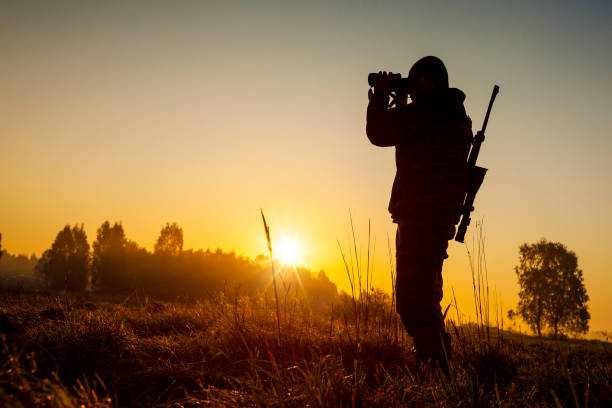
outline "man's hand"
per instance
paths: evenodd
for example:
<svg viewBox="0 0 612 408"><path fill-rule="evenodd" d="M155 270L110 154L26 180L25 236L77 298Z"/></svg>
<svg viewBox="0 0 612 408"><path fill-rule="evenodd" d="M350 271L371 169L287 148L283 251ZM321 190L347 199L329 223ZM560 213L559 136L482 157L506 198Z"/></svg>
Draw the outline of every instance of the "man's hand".
<svg viewBox="0 0 612 408"><path fill-rule="evenodd" d="M371 100L374 94L374 93L379 94L388 94L389 92L392 72L387 73L386 71L379 71L378 75L374 81L373 92L371 88L368 92L368 99Z"/></svg>
<svg viewBox="0 0 612 408"><path fill-rule="evenodd" d="M392 72L387 73L386 71L379 71L378 75L374 83L374 93L389 93Z"/></svg>

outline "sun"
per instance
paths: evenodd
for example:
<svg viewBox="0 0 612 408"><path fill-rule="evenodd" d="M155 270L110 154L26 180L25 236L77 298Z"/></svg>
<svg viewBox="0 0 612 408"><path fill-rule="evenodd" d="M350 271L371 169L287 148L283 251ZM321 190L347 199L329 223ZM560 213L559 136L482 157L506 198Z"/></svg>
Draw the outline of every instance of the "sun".
<svg viewBox="0 0 612 408"><path fill-rule="evenodd" d="M288 238L283 238L277 246L276 245L275 252L276 258L284 265L292 265L294 266L301 262L301 256L303 255L303 251L301 246L298 241Z"/></svg>

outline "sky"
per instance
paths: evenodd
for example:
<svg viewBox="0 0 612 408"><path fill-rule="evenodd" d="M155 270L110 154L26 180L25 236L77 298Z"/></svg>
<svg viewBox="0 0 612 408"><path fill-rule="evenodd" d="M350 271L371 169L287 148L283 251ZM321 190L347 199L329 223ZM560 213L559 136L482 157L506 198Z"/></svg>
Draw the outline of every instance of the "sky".
<svg viewBox="0 0 612 408"><path fill-rule="evenodd" d="M323 269L343 289L349 288L337 242L347 249L351 213L361 253L367 254L368 221L371 225L375 285L390 290L388 245L396 231L386 210L395 169L393 148L376 148L366 139L367 73L384 70L406 74L414 62L425 55L436 55L446 63L451 85L467 93L465 105L476 130L480 128L494 83L500 86L478 162L490 170L477 197L474 219L482 222L489 282L504 312L518 303L515 268L520 244L545 239L561 242L576 252L590 298L591 330L612 330L610 235L612 231L611 133L612 129L612 2L382 1L378 2L258 1L153 1L91 2L1 1L0 6L0 171L3 179L0 221L3 247L12 253L42 254L65 224L84 224L91 243L102 221L121 221L128 237L151 250L165 222L177 222L185 231L185 248L219 248L252 257L267 252L259 210L265 210L274 243L289 237L301 243L304 264L314 270ZM449 303L454 289L462 313L472 313L472 283L466 246L452 242L445 268L445 305ZM470 228L466 242L472 242L474 227Z"/></svg>

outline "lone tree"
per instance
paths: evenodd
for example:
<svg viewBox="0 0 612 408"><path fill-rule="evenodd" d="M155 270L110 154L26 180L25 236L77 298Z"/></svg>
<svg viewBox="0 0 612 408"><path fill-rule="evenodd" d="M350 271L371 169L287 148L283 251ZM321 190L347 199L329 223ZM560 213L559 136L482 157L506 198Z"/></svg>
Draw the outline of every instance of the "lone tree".
<svg viewBox="0 0 612 408"><path fill-rule="evenodd" d="M521 316L540 337L543 329L546 325L552 329L554 337L565 331L573 333L587 333L589 326L590 315L586 304L589 299L583 280L583 273L578 267L577 256L573 251L569 251L563 244L542 239L538 242L533 244L523 244L520 248L520 263L515 268L520 287L518 309L517 314Z"/></svg>
<svg viewBox="0 0 612 408"><path fill-rule="evenodd" d="M48 286L52 289L57 290L64 289L70 291L81 291L85 289L87 285L89 273L89 246L83 225L71 227L67 224L57 235L50 249L46 250L41 257L36 265L35 269L44 279Z"/></svg>
<svg viewBox="0 0 612 408"><path fill-rule="evenodd" d="M166 225L161 229L160 234L155 245L154 250L156 254L163 254L173 256L179 255L183 249L183 230L175 223L166 223Z"/></svg>

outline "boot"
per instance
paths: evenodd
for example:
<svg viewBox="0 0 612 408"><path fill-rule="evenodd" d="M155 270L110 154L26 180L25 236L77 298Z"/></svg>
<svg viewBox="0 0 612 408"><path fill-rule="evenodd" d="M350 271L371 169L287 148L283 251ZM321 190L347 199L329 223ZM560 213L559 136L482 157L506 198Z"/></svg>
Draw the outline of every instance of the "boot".
<svg viewBox="0 0 612 408"><path fill-rule="evenodd" d="M415 331L413 339L417 355L417 360L420 364L425 365L429 363L435 367L439 367L442 372L448 375L449 371L449 363L452 353L451 346L450 335L444 331L436 327L430 326Z"/></svg>

